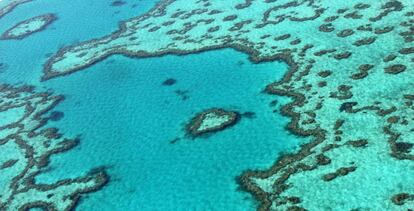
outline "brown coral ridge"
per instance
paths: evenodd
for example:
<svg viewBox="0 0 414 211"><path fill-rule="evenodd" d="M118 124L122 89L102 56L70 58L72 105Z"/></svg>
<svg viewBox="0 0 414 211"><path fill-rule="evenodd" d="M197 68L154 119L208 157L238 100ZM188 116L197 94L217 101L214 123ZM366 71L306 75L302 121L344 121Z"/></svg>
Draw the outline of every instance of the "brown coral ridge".
<svg viewBox="0 0 414 211"><path fill-rule="evenodd" d="M311 130L304 130L299 126L300 118L300 114L293 111L296 106L303 106L305 101L305 97L303 94L281 89L276 89L273 87L289 82L293 78L294 73L298 71L297 63L293 61L292 57L288 54L278 55L271 58L267 58L267 60L279 60L287 62L290 68L281 81L276 82L269 85L266 88L267 93L282 96L292 97L294 101L285 105L281 108L281 114L292 119L287 125L287 129L296 135L304 137L312 136L316 138L312 142L302 145L299 152L292 154L286 154L281 157L274 163L270 169L262 171L263 170L248 170L244 172L238 177L236 179L241 188L247 192L251 193L257 200L261 202L257 210L262 211L270 210L271 204L272 206L271 194L264 191L251 180L251 178L266 178L271 176L280 171L285 167L308 156L312 153L311 149L325 140L325 131L319 128ZM291 174L293 174L300 170L300 165L290 167L278 181L276 185L281 188L274 194L280 194L289 187L285 183Z"/></svg>
<svg viewBox="0 0 414 211"><path fill-rule="evenodd" d="M338 169L334 172L323 175L322 179L327 182L328 182L337 178L338 177L344 176L350 173L351 172L355 171L358 168L354 166L349 166L351 167L342 167Z"/></svg>
<svg viewBox="0 0 414 211"><path fill-rule="evenodd" d="M52 184L44 184L36 183L35 178L45 170L49 163L50 156L60 153L66 152L76 146L79 142L79 138L71 139L63 138L56 128L43 128L49 119L41 117L46 113L53 109L60 101L64 99L63 96L55 96L51 93L36 93L33 87L29 86L13 87L9 85L0 85L0 112L6 112L10 109L24 109L24 114L14 122L10 122L0 127L0 131L6 131L5 137L0 139L0 148L13 147L19 149L18 153L2 154L8 161L2 164L1 171L16 171L17 175L1 178L4 180L9 180L9 184L4 192L0 193L0 210L27 210L31 208L40 208L48 210L72 210L76 205L82 194L93 192L99 190L108 182L109 178L104 168L99 168L92 170L84 176L72 179L64 179Z"/></svg>
<svg viewBox="0 0 414 211"><path fill-rule="evenodd" d="M414 145L414 144L403 142L398 142L396 141L400 138L401 134L398 133L391 130L391 124L383 128L384 133L388 135L389 135L388 142L390 144L391 148L391 155L396 158L400 160L413 160L414 162L414 155L410 154L409 153L413 147Z"/></svg>
<svg viewBox="0 0 414 211"><path fill-rule="evenodd" d="M47 61L43 67L43 71L44 75L42 76L41 81L45 81L59 76L68 75L88 67L93 65L99 62L118 52L110 52L103 56L99 58L94 60L90 60L88 64L85 64L85 66L72 68L71 70L61 74L52 71L52 66L55 61L63 59L63 56L67 50L76 45L76 44L64 47L60 49L58 53L53 56ZM141 18L146 18L150 17L150 12L157 12L157 16L165 15L165 10L167 6L176 0L161 0L149 11L141 16ZM126 56L135 57L155 57L164 55L170 53L174 54L174 53L178 54L182 53L183 55L192 53L190 52L183 52L179 51L175 52L169 52L159 53L158 55L154 55L144 52L140 52L135 54L131 54L130 52L127 51L123 52L119 52L121 55L122 53ZM127 30L125 24L129 21L127 20L125 21L121 21L119 24L120 29L110 35L105 37L114 37L119 35L123 32ZM82 42L87 43L88 41Z"/></svg>
<svg viewBox="0 0 414 211"><path fill-rule="evenodd" d="M0 36L0 40L21 40L37 32L41 31L45 29L51 24L58 19L56 15L51 13L47 14L46 14L34 17L31 18L20 22L16 24L12 27L6 31ZM17 27L23 24L27 24L31 22L36 19L40 19L39 18L43 19L44 23L41 27L31 31L27 31L24 33L17 35L17 36L12 34L12 31Z"/></svg>
<svg viewBox="0 0 414 211"><path fill-rule="evenodd" d="M53 71L52 67L54 63L64 59L64 55L67 51L76 46L94 42L101 39L112 38L118 37L128 30L126 23L131 20L136 19L144 20L151 17L160 17L166 15L166 8L177 0L162 0L149 11L143 15L120 22L118 30L110 34L99 39L95 39L68 46L62 48L45 63L43 67L43 75L40 81L45 81L56 77L68 75L86 68L106 59L110 56L116 54L121 54L133 58L137 57L141 58L154 57L158 57L169 54L182 55L193 54L211 50L230 48L246 53L250 55L250 59L254 62L261 60L269 60L267 59L258 58L260 53L255 49L251 47L251 43L247 41L239 40L242 44L236 43L235 40L227 36L225 38L225 42L214 45L205 46L195 50L171 49L163 49L153 53L144 51L134 52L122 49L112 49L104 54L90 59L85 63L81 65L72 67L68 70L61 72ZM268 15L273 11L277 11L281 9L303 5L305 2L298 3L293 1L280 7L278 7L269 9L264 15L263 20L263 24L255 27L260 28L266 25L275 25L284 21L285 20L300 22L316 19L323 13L324 9L316 9L314 16L301 18L296 16L286 15L276 21L269 19ZM236 23L233 27L228 30L232 31L241 29L244 24L248 24L252 22L252 20L248 20ZM171 16L175 18L185 12L181 11ZM183 34L196 25L192 25L181 32ZM178 30L172 30L166 34L178 33ZM246 0L246 4L250 5L253 1ZM210 31L217 31L216 27L212 27ZM310 0L310 4L314 5L314 0ZM195 14L200 10L195 10ZM266 3L273 2L274 1L269 1Z"/></svg>
<svg viewBox="0 0 414 211"><path fill-rule="evenodd" d="M219 108L213 108L204 111L198 114L187 124L186 129L187 134L191 137L194 138L207 134L209 134L223 130L235 125L239 121L241 116L238 112L234 111L229 111ZM229 118L228 120L219 125L212 127L208 127L204 129L200 129L207 115L210 115L208 114L213 114L217 116L228 116Z"/></svg>
<svg viewBox="0 0 414 211"><path fill-rule="evenodd" d="M307 137L310 136L314 137L313 141L302 145L299 152L291 154L286 154L281 157L274 163L270 169L266 170L247 170L240 176L236 178L239 185L247 192L252 193L257 200L261 202L257 210L261 211L270 210L272 205L272 199L275 198L290 187L285 183L290 176L291 175L303 170L312 170L318 167L302 165L301 163L294 165L297 162L302 160L313 153L312 149L326 140L326 131L318 127L314 129L305 130L299 126L300 120L300 114L293 111L295 107L301 107L305 104L306 98L303 94L285 89L274 88L288 83L292 80L293 76L298 70L298 65L288 53L270 58L266 58L269 60L281 60L286 62L290 68L281 81L275 82L267 86L266 89L267 93L293 98L293 102L284 105L281 109L281 114L292 119L288 124L287 129L297 136ZM268 193L261 189L256 183L252 181L252 178L267 178L281 171L288 166L290 166L283 174L273 185L273 187L278 187L275 193ZM321 154L317 158L318 160L317 165L326 165L330 163L330 159ZM357 167L350 167L345 174L342 170L337 176L343 176L355 170ZM327 145L332 147L328 147L323 151L327 151L340 146ZM352 141L345 144L347 145L351 145L355 147ZM363 141L362 145L366 145L365 141ZM319 161L323 159L323 163Z"/></svg>
<svg viewBox="0 0 414 211"><path fill-rule="evenodd" d="M259 57L259 53L254 49L247 47L243 45L231 42L230 38L227 43L214 46L208 46L195 50L168 50L162 51L155 53L150 53L142 51L135 53L130 51L122 50L117 49L102 56L97 59L91 60L83 66L75 67L68 71L62 73L51 71L53 63L59 60L63 59L63 55L67 52L65 49L69 49L74 46L68 46L61 49L58 53L51 57L48 61L44 66L43 71L44 74L41 79L42 82L54 78L71 74L89 67L102 61L114 54L121 54L133 58L144 58L159 57L170 54L177 55L184 55L195 54L213 50L217 50L227 48L231 48L235 50L249 55L249 60L254 63L259 63L263 61L272 61L280 56L279 55L271 56L273 57L263 58Z"/></svg>

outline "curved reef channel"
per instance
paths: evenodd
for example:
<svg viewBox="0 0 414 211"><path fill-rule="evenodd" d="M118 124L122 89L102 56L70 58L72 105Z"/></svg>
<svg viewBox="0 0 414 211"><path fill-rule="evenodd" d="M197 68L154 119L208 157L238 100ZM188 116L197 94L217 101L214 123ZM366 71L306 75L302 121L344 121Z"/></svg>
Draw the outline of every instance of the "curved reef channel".
<svg viewBox="0 0 414 211"><path fill-rule="evenodd" d="M288 0L270 1L233 0L226 1L202 0L163 0L147 14L124 21L119 30L107 36L62 48L45 63L43 81L80 71L115 54L122 54L133 57L152 57L168 54L189 54L219 48L233 48L249 54L252 61L257 62L276 60L285 60L290 66L290 70L283 79L266 87L268 93L293 97L295 101L282 108L283 113L293 118L288 128L296 134L303 136L311 136L315 139L296 153L284 156L266 171L246 171L239 179L240 184L260 201L260 210L304 210L405 210L413 207L414 181L413 117L414 113L413 73L414 5L411 0L369 1Z"/></svg>

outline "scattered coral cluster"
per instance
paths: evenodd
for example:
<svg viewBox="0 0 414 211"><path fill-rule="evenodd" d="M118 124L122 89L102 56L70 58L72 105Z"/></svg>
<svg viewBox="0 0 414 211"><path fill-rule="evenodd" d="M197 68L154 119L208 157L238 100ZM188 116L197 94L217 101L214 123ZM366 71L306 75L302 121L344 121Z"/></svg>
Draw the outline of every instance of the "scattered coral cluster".
<svg viewBox="0 0 414 211"><path fill-rule="evenodd" d="M82 194L95 191L102 187L108 181L108 177L103 169L99 168L92 170L87 174L78 178L61 180L51 184L36 183L36 176L43 173L46 169L51 155L64 152L72 148L77 145L78 139L70 139L66 138L55 128L45 128L48 118L43 116L57 105L64 97L45 92L37 93L29 86L14 87L7 85L0 85L0 149L1 153L0 160L0 210L28 210L32 208L40 208L46 210L71 210L75 206Z"/></svg>

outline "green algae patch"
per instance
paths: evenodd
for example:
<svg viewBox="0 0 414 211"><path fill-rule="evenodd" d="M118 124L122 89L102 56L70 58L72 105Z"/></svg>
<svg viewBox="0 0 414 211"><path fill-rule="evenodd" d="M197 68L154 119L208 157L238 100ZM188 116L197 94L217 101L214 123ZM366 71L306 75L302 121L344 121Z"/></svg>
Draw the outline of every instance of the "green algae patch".
<svg viewBox="0 0 414 211"><path fill-rule="evenodd" d="M0 210L28 210L37 208L44 210L72 210L75 206L83 194L93 192L98 190L106 184L109 178L106 174L104 169L99 168L92 170L83 176L69 179L60 180L52 184L42 184L36 183L36 176L43 174L48 167L50 157L55 154L62 153L76 146L79 142L79 138L66 138L59 132L57 128L45 128L48 119L41 116L53 109L63 98L63 96L56 96L46 92L35 92L34 87L25 86L15 87L8 85L0 85L0 117L7 117L2 119L0 129L0 149L1 153L0 160Z"/></svg>
<svg viewBox="0 0 414 211"><path fill-rule="evenodd" d="M189 135L193 137L197 137L207 133L211 133L223 130L231 126L235 125L238 121L240 117L239 113L232 111L227 111L223 109L217 108L213 108L204 111L196 115L190 122L187 126L186 130Z"/></svg>
<svg viewBox="0 0 414 211"><path fill-rule="evenodd" d="M298 152L280 157L268 170L246 170L238 179L240 187L253 194L260 203L258 209L264 210L406 210L413 207L414 175L414 145L413 71L414 51L412 46L414 41L414 6L411 0L373 1L362 1L295 0L261 1L239 0L220 1L206 0L166 0L160 2L154 9L143 15L121 22L119 30L106 36L62 48L45 63L42 80L69 75L101 61L114 54L122 54L133 57L153 57L168 54L182 55L223 48L233 48L248 54L253 62L284 60L290 65L290 69L283 79L266 86L267 93L292 97L294 101L281 108L281 113L292 118L287 127L290 131L299 136L310 136L314 138L312 142L303 145Z"/></svg>
<svg viewBox="0 0 414 211"><path fill-rule="evenodd" d="M37 16L23 21L17 24L3 33L0 39L5 40L13 39L20 40L32 34L43 30L49 25L56 20L57 20L57 17L53 14L46 14L38 16Z"/></svg>

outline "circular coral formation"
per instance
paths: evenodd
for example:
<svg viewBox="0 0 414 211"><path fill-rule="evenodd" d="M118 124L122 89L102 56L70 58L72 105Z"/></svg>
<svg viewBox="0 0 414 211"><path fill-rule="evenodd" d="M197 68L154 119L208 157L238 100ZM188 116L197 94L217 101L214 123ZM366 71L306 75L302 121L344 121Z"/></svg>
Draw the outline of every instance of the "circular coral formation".
<svg viewBox="0 0 414 211"><path fill-rule="evenodd" d="M217 108L213 108L204 111L196 115L189 123L186 128L187 133L193 137L197 137L207 133L217 132L225 129L236 124L240 118L240 113L232 111L227 111L223 109Z"/></svg>

